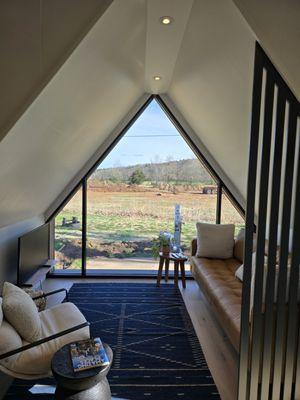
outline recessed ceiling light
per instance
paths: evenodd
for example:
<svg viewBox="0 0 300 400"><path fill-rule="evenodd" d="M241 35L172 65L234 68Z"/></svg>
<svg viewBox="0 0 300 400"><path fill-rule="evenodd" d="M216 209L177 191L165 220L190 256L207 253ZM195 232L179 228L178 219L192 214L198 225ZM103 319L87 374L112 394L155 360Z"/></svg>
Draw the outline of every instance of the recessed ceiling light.
<svg viewBox="0 0 300 400"><path fill-rule="evenodd" d="M160 22L164 25L168 25L172 23L173 22L173 18L169 16L164 16L160 18Z"/></svg>
<svg viewBox="0 0 300 400"><path fill-rule="evenodd" d="M157 76L159 75L155 76L152 78L156 81L160 81L161 80L161 76Z"/></svg>

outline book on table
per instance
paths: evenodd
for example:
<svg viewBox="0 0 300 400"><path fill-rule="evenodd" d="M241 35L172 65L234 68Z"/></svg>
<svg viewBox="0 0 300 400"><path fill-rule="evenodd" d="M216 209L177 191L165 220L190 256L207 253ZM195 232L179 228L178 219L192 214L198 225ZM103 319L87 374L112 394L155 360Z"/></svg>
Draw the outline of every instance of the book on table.
<svg viewBox="0 0 300 400"><path fill-rule="evenodd" d="M70 344L70 352L73 368L75 372L108 365L109 363L109 359L100 338L99 337L91 339L83 340Z"/></svg>

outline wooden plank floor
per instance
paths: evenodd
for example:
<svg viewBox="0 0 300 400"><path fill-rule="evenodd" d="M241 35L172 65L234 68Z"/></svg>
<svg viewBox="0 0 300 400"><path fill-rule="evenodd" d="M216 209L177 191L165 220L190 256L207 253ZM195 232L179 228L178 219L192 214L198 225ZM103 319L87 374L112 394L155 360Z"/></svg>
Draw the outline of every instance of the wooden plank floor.
<svg viewBox="0 0 300 400"><path fill-rule="evenodd" d="M222 400L233 400L236 398L237 388L238 366L238 355L234 349L215 318L210 308L196 282L192 280L188 280L186 289L183 290L180 283L181 292L203 350L209 367L221 396ZM48 291L64 287L68 289L76 282L155 282L155 279L136 279L132 280L128 279L88 279L90 278L83 279L73 278L67 279L64 278L60 279L47 279L43 285L43 290ZM49 307L62 299L62 295L54 295L48 302Z"/></svg>

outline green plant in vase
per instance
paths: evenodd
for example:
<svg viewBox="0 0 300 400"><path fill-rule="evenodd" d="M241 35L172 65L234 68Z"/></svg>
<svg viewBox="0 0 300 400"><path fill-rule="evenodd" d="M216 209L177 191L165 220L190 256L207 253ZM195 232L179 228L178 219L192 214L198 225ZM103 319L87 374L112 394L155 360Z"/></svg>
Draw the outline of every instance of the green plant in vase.
<svg viewBox="0 0 300 400"><path fill-rule="evenodd" d="M159 255L160 251L161 252L165 255L168 255L170 252L170 239L167 237L163 235L159 235L158 238L154 238L152 241L152 253L154 258L157 259Z"/></svg>

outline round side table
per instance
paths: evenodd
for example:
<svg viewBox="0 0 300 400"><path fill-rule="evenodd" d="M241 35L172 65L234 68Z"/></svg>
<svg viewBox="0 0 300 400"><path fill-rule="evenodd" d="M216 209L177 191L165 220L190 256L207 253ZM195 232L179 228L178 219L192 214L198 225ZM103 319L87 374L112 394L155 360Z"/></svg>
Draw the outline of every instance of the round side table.
<svg viewBox="0 0 300 400"><path fill-rule="evenodd" d="M57 351L53 357L51 365L53 375L57 382L57 387L55 393L55 399L60 400L111 400L111 395L110 388L106 376L110 369L113 358L113 353L111 349L107 344L103 343L103 345L110 361L109 365L76 372L74 372L71 360L69 345L69 343Z"/></svg>

